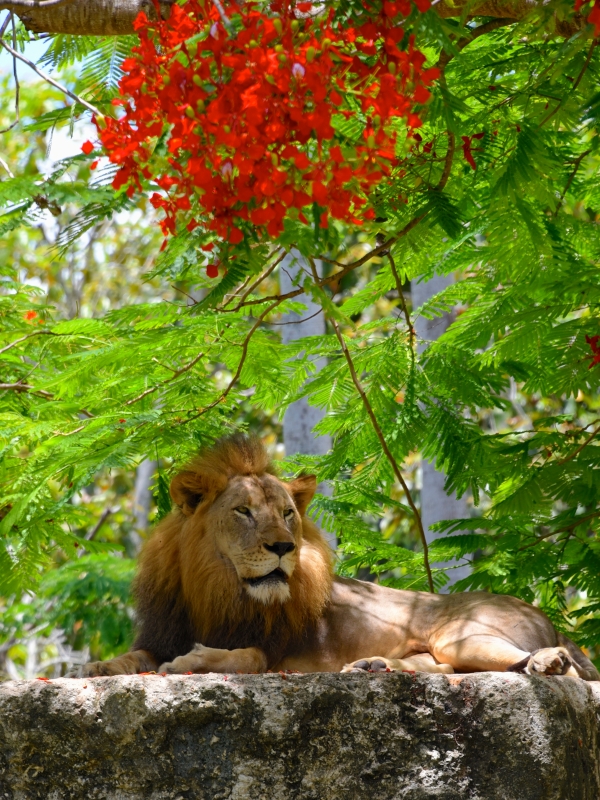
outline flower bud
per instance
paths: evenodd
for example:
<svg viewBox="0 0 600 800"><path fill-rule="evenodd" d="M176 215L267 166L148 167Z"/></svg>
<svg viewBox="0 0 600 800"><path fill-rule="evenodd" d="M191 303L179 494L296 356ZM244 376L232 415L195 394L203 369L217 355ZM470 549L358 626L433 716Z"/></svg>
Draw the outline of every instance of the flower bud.
<svg viewBox="0 0 600 800"><path fill-rule="evenodd" d="M297 79L302 79L305 75L305 69L303 65L297 62L292 66L292 75Z"/></svg>
<svg viewBox="0 0 600 800"><path fill-rule="evenodd" d="M198 74L194 74L192 79L194 84L198 87L201 87L203 84L202 78Z"/></svg>
<svg viewBox="0 0 600 800"><path fill-rule="evenodd" d="M188 106L185 111L186 116L190 119L195 117L195 113L193 108L190 106Z"/></svg>
<svg viewBox="0 0 600 800"><path fill-rule="evenodd" d="M202 113L205 109L205 105L204 101L202 99L198 100L196 105L198 112Z"/></svg>
<svg viewBox="0 0 600 800"><path fill-rule="evenodd" d="M395 62L393 61L389 61L387 65L388 71L393 75L395 75L397 70L397 66Z"/></svg>
<svg viewBox="0 0 600 800"><path fill-rule="evenodd" d="M273 20L273 25L278 35L281 36L281 35L283 31L283 26L282 21L279 17L275 17Z"/></svg>
<svg viewBox="0 0 600 800"><path fill-rule="evenodd" d="M316 50L313 46L309 46L306 51L306 59L308 63L312 63L314 59L316 54Z"/></svg>
<svg viewBox="0 0 600 800"><path fill-rule="evenodd" d="M299 20L296 20L296 19L291 22L291 27L293 32L297 32L300 26L300 24Z"/></svg>

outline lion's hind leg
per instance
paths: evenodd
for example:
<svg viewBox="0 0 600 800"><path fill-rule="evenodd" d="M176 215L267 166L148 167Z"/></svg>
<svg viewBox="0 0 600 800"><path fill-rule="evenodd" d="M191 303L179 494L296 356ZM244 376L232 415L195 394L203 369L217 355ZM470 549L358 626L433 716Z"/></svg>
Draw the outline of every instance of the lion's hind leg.
<svg viewBox="0 0 600 800"><path fill-rule="evenodd" d="M404 671L411 672L416 671L432 673L442 673L449 674L454 672L451 665L437 662L432 655L426 653L409 656L401 659L390 659L378 656L360 659L344 666L341 672L371 672Z"/></svg>
<svg viewBox="0 0 600 800"><path fill-rule="evenodd" d="M449 663L457 670L461 672L492 671L511 671L542 675L567 675L577 677L583 677L574 661L565 647L547 647L528 652L517 647L503 638L489 634L473 634L460 639L453 639L449 636L435 644L433 651L436 659Z"/></svg>

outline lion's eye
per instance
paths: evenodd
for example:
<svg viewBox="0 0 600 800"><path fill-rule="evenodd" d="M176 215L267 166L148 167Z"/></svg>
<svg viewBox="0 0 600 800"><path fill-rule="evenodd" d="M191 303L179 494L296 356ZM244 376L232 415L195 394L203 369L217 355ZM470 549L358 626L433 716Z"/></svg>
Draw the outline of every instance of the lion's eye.
<svg viewBox="0 0 600 800"><path fill-rule="evenodd" d="M245 506L239 506L233 510L245 516L251 516L250 510Z"/></svg>
<svg viewBox="0 0 600 800"><path fill-rule="evenodd" d="M294 515L294 509L292 508L287 508L289 509L285 509L283 513L284 517L284 518L288 518Z"/></svg>

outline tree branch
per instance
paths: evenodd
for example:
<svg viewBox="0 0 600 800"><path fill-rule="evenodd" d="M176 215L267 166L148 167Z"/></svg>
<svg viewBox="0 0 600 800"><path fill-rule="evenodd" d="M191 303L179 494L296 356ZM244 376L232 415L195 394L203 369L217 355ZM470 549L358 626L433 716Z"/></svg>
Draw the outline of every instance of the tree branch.
<svg viewBox="0 0 600 800"><path fill-rule="evenodd" d="M239 379L247 357L249 344L252 337L264 319L281 301L277 299L267 307L267 308L257 319L255 323L248 332L242 344L242 354L235 373L226 388L218 398L202 409L196 414L184 420L181 424L186 424L202 416L208 411L224 401Z"/></svg>
<svg viewBox="0 0 600 800"><path fill-rule="evenodd" d="M20 60L28 66L45 81L53 86L71 98L76 102L84 106L98 117L102 117L103 113L97 108L63 86L38 68L33 62L26 58L11 47L4 41L0 39L0 44L3 47L16 58Z"/></svg>
<svg viewBox="0 0 600 800"><path fill-rule="evenodd" d="M144 11L151 19L156 17L154 2L150 0L74 0L61 2L51 0L0 0L0 8L16 12L29 29L37 33L110 36L133 33L133 23L139 12ZM472 3L468 0L440 0L433 7L434 13L443 18L459 18L469 2L467 20L477 16L509 19L513 21L522 21L533 11L544 8L545 0L485 0L479 3ZM584 15L576 14L568 20L554 19L554 29L559 36L569 37L586 27L587 23ZM167 16L174 0L160 0L160 11L163 18Z"/></svg>
<svg viewBox="0 0 600 800"><path fill-rule="evenodd" d="M39 331L35 331L20 338L15 340L4 347L0 349L0 355L7 351L18 344L26 340L35 336L42 335L57 335L48 330L43 330Z"/></svg>
<svg viewBox="0 0 600 800"><path fill-rule="evenodd" d="M403 477L399 467L387 444L386 440L380 427L370 402L361 384L345 341L335 320L331 316L329 320L333 327L348 365L352 380L370 419L383 451L391 466L395 476L402 487L410 507L414 515L423 548L424 564L428 579L429 591L435 593L429 558L428 546L420 514L413 500L409 489Z"/></svg>

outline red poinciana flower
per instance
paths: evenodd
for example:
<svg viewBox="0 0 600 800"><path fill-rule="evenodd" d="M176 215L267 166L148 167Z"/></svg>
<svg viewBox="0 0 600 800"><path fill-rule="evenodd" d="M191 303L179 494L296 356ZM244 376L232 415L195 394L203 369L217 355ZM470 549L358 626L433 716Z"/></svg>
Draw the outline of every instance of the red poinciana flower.
<svg viewBox="0 0 600 800"><path fill-rule="evenodd" d="M600 0L593 0L591 11L587 19L589 23L594 25L594 36L596 37L600 36ZM575 11L579 11L589 0L575 0Z"/></svg>
<svg viewBox="0 0 600 800"><path fill-rule="evenodd" d="M179 218L192 230L199 223L235 244L243 239L242 228L248 224L274 238L282 232L285 215L296 215L306 223L305 207L317 203L321 227L328 225L328 216L357 224L374 213L365 208L369 191L396 165L394 118L405 117L409 129L421 125L413 106L429 99L428 85L439 75L436 69L423 70L425 59L409 39L406 49L399 49L405 32L394 20L410 11L409 0L366 7L363 25L344 29L333 20L333 11L326 16L304 16L311 3L288 4L287 0L276 0L265 14L256 2L226 2L224 19L211 0L189 0L181 5L173 4L168 21L150 22L142 12L134 23L141 41L123 67L125 74L120 83L124 113L119 119L105 118L96 121L100 139L112 162L122 165L112 185L131 194L142 188L141 175L164 190L151 196L152 205L165 211L162 227L165 235L175 233ZM429 0L418 0L418 9L428 9Z"/></svg>
<svg viewBox="0 0 600 800"><path fill-rule="evenodd" d="M596 364L600 364L600 335L588 336L587 334L585 338L587 344L589 344L592 351L592 360L589 367L591 370Z"/></svg>

